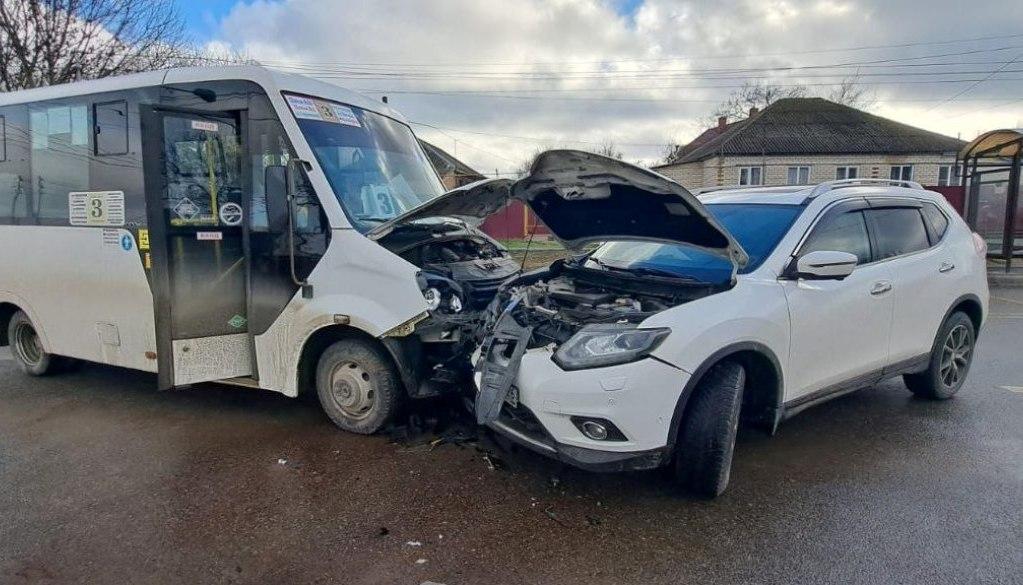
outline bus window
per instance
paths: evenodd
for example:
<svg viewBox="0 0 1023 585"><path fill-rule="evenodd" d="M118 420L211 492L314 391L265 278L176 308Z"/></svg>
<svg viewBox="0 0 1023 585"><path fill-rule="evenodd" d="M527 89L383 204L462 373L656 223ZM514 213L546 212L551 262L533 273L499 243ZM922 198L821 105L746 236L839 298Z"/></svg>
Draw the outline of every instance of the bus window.
<svg viewBox="0 0 1023 585"><path fill-rule="evenodd" d="M88 106L84 104L56 105L30 109L30 126L32 150L31 161L34 195L35 215L40 219L68 219L68 192L89 190L89 164L90 160L89 137L90 119Z"/></svg>
<svg viewBox="0 0 1023 585"><path fill-rule="evenodd" d="M169 213L171 225L216 225L220 223L218 211L227 202L241 203L240 167L241 163L239 135L236 123L222 119L214 121L190 118L183 116L164 116L166 175L168 183L165 206Z"/></svg>

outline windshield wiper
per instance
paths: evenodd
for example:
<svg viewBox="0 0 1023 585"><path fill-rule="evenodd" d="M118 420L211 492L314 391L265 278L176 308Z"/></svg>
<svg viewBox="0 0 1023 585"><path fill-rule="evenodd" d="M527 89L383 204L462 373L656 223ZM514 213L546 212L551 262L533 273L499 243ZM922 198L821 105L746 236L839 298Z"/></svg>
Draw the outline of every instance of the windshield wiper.
<svg viewBox="0 0 1023 585"><path fill-rule="evenodd" d="M634 275L642 275L666 277L693 282L699 282L699 280L691 276L682 275L670 270L642 266L632 267L622 267L609 264L595 257L590 256L584 259L593 262L605 270L615 272L621 272Z"/></svg>

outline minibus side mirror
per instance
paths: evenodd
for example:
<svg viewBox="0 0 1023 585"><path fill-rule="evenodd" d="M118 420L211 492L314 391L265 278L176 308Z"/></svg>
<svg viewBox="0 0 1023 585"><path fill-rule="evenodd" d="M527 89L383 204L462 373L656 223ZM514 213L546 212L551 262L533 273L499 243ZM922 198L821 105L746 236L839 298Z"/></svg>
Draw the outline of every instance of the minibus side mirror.
<svg viewBox="0 0 1023 585"><path fill-rule="evenodd" d="M282 165L273 165L265 167L264 174L265 197L268 225L271 233L284 233L288 228L288 185L287 168Z"/></svg>
<svg viewBox="0 0 1023 585"><path fill-rule="evenodd" d="M301 288L303 298L309 299L313 297L313 286L305 280L298 278L296 269L293 203L294 192L293 183L293 172L292 164L299 163L298 159L292 159L287 166L273 165L265 167L264 174L264 181L268 222L268 226L273 233L286 233L288 238L289 264L292 281Z"/></svg>

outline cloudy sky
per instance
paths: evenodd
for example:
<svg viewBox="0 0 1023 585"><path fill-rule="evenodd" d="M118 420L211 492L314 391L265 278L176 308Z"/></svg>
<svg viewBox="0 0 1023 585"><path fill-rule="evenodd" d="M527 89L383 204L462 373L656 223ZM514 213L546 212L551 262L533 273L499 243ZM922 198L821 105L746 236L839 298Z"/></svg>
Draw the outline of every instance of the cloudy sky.
<svg viewBox="0 0 1023 585"><path fill-rule="evenodd" d="M416 132L486 173L511 171L537 147L565 146L586 148L611 140L632 160L652 162L661 157L666 143L694 138L714 106L747 80L790 86L803 83L811 94L826 96L842 78L855 74L872 95L871 112L967 140L992 127L1023 127L1023 1L899 0L430 0L177 0L193 35L201 42L246 54L266 64L319 77L378 96L384 95L415 124Z"/></svg>

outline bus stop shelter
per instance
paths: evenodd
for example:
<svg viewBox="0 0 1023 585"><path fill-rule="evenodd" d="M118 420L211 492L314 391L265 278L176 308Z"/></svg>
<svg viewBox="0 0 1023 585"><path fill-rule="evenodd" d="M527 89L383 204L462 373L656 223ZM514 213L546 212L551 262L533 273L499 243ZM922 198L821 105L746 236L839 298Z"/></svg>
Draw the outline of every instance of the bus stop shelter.
<svg viewBox="0 0 1023 585"><path fill-rule="evenodd" d="M965 146L959 154L958 160L961 182L966 194L964 213L965 219L973 230L984 238L988 245L988 257L997 262L1004 262L1005 272L1011 271L1013 259L1023 255L1023 212L1020 195L1021 163L1021 151L1023 147L1023 129L1004 129L984 133Z"/></svg>

